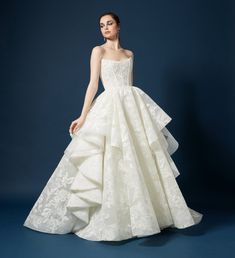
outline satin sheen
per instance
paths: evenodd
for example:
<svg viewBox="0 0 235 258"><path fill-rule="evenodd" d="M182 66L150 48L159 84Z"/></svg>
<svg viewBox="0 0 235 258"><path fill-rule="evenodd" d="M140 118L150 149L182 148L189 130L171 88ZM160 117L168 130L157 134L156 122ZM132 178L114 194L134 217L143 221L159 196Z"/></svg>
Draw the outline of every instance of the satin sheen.
<svg viewBox="0 0 235 258"><path fill-rule="evenodd" d="M133 84L131 75L133 67L134 58L131 57L120 61L105 59L101 59L101 72L100 77L105 90L94 99L83 126L71 135L71 140L58 164L24 222L24 226L37 231L54 234L60 234L73 233L82 238L95 241L118 241L135 237L140 237L160 233L162 229L168 227L185 228L199 223L204 215L188 207L176 181L176 177L180 174L171 156L177 149L179 144L165 126L172 120L170 116L142 90Z"/></svg>

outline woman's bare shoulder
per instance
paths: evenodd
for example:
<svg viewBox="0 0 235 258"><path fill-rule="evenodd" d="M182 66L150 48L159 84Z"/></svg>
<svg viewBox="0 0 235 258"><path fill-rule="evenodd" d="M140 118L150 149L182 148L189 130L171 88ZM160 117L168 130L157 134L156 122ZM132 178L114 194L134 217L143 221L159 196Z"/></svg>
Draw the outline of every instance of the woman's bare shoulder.
<svg viewBox="0 0 235 258"><path fill-rule="evenodd" d="M134 57L134 52L132 50L128 49L124 49L125 52L127 56L132 57Z"/></svg>
<svg viewBox="0 0 235 258"><path fill-rule="evenodd" d="M104 51L102 47L97 45L98 46L94 46L92 49L91 54L91 59L100 60L101 60L102 57L104 53Z"/></svg>
<svg viewBox="0 0 235 258"><path fill-rule="evenodd" d="M93 47L92 52L93 52L97 55L102 56L105 52L105 48L101 45L97 45ZM123 52L129 57L134 57L134 53L133 51L129 49L124 49L123 47Z"/></svg>
<svg viewBox="0 0 235 258"><path fill-rule="evenodd" d="M96 53L98 55L102 55L104 50L102 47L103 46L96 45L98 46L94 46L92 49L92 52Z"/></svg>

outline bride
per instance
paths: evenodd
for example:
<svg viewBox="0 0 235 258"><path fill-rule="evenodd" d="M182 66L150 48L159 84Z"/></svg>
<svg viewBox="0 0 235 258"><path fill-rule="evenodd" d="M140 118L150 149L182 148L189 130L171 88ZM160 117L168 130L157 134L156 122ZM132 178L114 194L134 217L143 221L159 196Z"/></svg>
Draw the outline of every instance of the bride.
<svg viewBox="0 0 235 258"><path fill-rule="evenodd" d="M106 58L112 60L119 60L134 56L132 51L125 49L120 46L120 39L119 35L120 29L120 25L119 17L113 13L111 14L103 14L100 18L100 29L106 43L99 46L95 46L92 50L90 64L91 69L90 77L90 81L87 89L83 108L81 114L77 119L72 122L70 127L69 132L72 133L82 126L84 122L90 106L93 99L97 92L101 66L101 59Z"/></svg>
<svg viewBox="0 0 235 258"><path fill-rule="evenodd" d="M132 51L120 47L120 20L114 12L103 13L99 18L99 26L106 43L92 48L90 63L90 80L85 96L83 108L80 116L71 123L69 130L71 141L65 150L61 159L31 210L25 221L24 226L37 231L54 234L60 234L73 233L82 238L94 241L118 241L135 237L147 236L159 233L166 227L185 228L199 223L202 218L202 214L188 207L175 178L180 174L171 156L178 149L178 143L168 130L166 126L172 119L156 102L139 87L133 84L133 75L134 55ZM104 91L94 99L98 88L99 77L104 87Z"/></svg>

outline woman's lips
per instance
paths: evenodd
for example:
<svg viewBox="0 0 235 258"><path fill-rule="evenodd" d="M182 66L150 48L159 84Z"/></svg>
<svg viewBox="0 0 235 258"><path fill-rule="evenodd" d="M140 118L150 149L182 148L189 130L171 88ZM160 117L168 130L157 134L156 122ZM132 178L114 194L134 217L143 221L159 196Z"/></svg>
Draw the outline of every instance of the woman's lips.
<svg viewBox="0 0 235 258"><path fill-rule="evenodd" d="M105 34L111 33L110 32L110 31L106 31Z"/></svg>

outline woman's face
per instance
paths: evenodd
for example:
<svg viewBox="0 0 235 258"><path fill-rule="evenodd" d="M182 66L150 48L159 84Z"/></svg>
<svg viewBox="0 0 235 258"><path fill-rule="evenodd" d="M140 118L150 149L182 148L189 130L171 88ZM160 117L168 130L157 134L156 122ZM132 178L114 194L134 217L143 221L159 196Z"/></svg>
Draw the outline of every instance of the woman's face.
<svg viewBox="0 0 235 258"><path fill-rule="evenodd" d="M110 15L106 15L102 17L101 16L100 23L100 27L103 37L107 38L108 39L115 39L117 36L118 30L119 32L119 27L114 19Z"/></svg>

